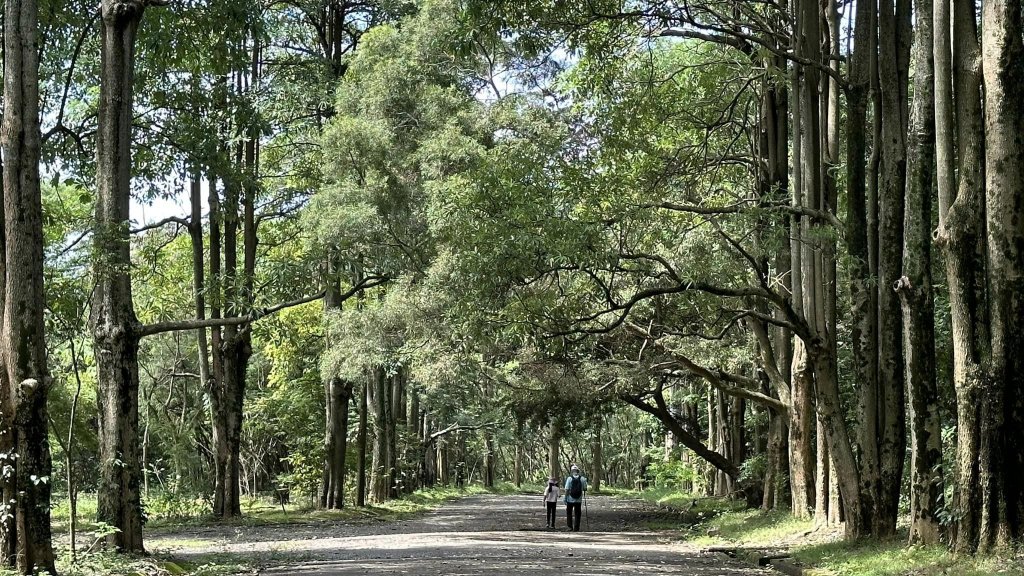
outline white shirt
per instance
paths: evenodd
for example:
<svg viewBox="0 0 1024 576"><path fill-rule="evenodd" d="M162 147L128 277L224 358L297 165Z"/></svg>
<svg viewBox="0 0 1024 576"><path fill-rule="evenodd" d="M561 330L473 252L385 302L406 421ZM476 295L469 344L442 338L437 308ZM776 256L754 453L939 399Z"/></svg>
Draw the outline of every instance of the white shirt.
<svg viewBox="0 0 1024 576"><path fill-rule="evenodd" d="M560 492L558 485L549 485L545 492L544 497L544 502L557 502L559 498Z"/></svg>

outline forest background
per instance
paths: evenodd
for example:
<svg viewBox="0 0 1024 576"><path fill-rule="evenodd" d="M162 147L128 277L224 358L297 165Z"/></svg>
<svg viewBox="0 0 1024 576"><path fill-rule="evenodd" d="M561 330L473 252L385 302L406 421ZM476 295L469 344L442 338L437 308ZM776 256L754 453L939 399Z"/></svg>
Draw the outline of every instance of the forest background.
<svg viewBox="0 0 1024 576"><path fill-rule="evenodd" d="M910 542L946 543L959 554L1012 548L1021 538L1024 519L1022 359L1024 300L1024 29L1018 0L815 2L540 0L533 2L287 0L62 2L25 0L5 2L3 149L3 521L0 556L24 573L55 568L50 506L95 492L100 539L117 551L143 551L143 524L159 515L237 517L252 499L307 500L323 508L378 503L435 483L537 481L580 461L596 486L670 485L843 526L847 539L892 538L906 517ZM189 213L133 222L131 207L187 202Z"/></svg>

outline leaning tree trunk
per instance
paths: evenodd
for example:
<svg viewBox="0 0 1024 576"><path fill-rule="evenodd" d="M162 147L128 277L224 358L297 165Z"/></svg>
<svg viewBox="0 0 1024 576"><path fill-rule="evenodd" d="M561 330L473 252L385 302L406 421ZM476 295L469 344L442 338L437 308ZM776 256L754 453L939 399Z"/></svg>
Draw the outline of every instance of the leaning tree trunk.
<svg viewBox="0 0 1024 576"><path fill-rule="evenodd" d="M917 32L914 49L914 97L909 129L908 176L906 188L903 268L904 274L894 287L901 298L903 317L904 353L911 431L911 517L910 542L938 543L940 535L939 510L942 491L941 427L935 364L934 305L931 283L931 208L935 118L933 91L932 0L916 0L917 14Z"/></svg>
<svg viewBox="0 0 1024 576"><path fill-rule="evenodd" d="M0 345L3 373L0 377L3 447L5 451L4 499L0 556L4 564L15 565L20 573L27 574L42 570L55 574L50 524L51 466L48 438L47 400L51 379L48 369L44 317L45 303L43 287L43 219L39 173L41 138L39 120L39 62L38 5L35 0L6 1L4 15L4 106L2 138L3 166L3 199L0 214L0 273L2 280L2 339Z"/></svg>
<svg viewBox="0 0 1024 576"><path fill-rule="evenodd" d="M130 273L129 220L135 39L145 6L158 3L151 0L104 0L101 4L101 71L97 142L97 198L94 243L94 287L91 317L97 368L99 419L100 471L97 519L119 529L105 538L108 544L122 551L143 551L138 441L139 325L133 307Z"/></svg>

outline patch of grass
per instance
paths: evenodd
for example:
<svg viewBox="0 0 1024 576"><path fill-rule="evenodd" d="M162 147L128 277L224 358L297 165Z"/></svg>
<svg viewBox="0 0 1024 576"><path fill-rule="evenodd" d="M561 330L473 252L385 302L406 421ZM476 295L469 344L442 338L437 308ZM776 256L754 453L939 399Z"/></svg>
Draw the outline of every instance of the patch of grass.
<svg viewBox="0 0 1024 576"><path fill-rule="evenodd" d="M666 489L653 489L642 492L620 492L622 496L640 498L651 503L687 511L694 521L684 532L684 538L689 542L703 547L730 546L765 550L787 548L795 560L812 568L815 576L965 576L1024 575L1024 556L955 556L943 546L907 546L905 537L891 540L850 543L838 540L839 532L815 531L813 521L794 518L788 511L779 510L768 512L745 508L742 502L710 498L700 498Z"/></svg>
<svg viewBox="0 0 1024 576"><path fill-rule="evenodd" d="M779 511L766 512L759 510L733 510L721 514L703 523L694 532L693 542L706 546L736 544L748 547L774 548L798 540L813 529L813 521L797 519L785 512Z"/></svg>
<svg viewBox="0 0 1024 576"><path fill-rule="evenodd" d="M503 484L487 490L478 484L471 484L462 489L451 487L437 487L419 490L382 504L363 507L348 506L340 510L312 509L308 503L279 505L265 499L251 499L242 504L242 517L216 522L220 525L255 526L272 525L303 524L346 521L382 521L393 520L432 510L449 501L466 496L487 493L510 493L516 490L512 484ZM178 527L208 525L215 522L207 514L186 518L150 518L146 526L147 531L158 533L172 530Z"/></svg>
<svg viewBox="0 0 1024 576"><path fill-rule="evenodd" d="M95 494L84 493L79 495L77 504L78 530L91 532L95 527L94 523L97 512L97 499ZM51 509L51 527L54 533L64 533L69 530L70 520L70 504L66 495L54 494L52 501L54 505Z"/></svg>
<svg viewBox="0 0 1024 576"><path fill-rule="evenodd" d="M955 556L942 545L916 546L907 546L904 540L886 540L882 541L869 541L853 544L845 542L834 542L798 547L793 550L794 558L807 565L815 567L815 573L824 576L921 576L928 575L971 576L1024 575L1024 563L1018 558L991 556Z"/></svg>
<svg viewBox="0 0 1024 576"><path fill-rule="evenodd" d="M618 497L639 499L675 512L678 516L671 518L656 518L645 522L648 528L658 530L682 530L692 534L695 530L724 515L744 510L743 503L721 498L710 498L696 496L668 488L653 488L642 491L615 489L609 490L613 495Z"/></svg>
<svg viewBox="0 0 1024 576"><path fill-rule="evenodd" d="M68 551L64 550L59 553L57 561L57 570L63 576L96 576L116 574L130 576L224 576L251 572L253 568L242 559L230 558L193 563L178 562L162 556L142 557L119 554L110 552L80 553L73 562ZM0 569L0 576L16 576L17 572L7 569Z"/></svg>

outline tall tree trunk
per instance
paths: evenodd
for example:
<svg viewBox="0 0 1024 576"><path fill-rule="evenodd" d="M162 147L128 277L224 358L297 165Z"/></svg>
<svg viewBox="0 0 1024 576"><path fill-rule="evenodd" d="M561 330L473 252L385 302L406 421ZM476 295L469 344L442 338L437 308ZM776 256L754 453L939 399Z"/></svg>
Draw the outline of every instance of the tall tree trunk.
<svg viewBox="0 0 1024 576"><path fill-rule="evenodd" d="M230 317L239 317L249 313L253 300L256 251L258 242L255 215L256 196L258 191L259 129L254 119L238 128L245 139L235 145L235 162L240 175L224 178L223 223L224 275L222 281L226 314ZM241 516L240 499L241 436L248 364L252 354L251 325L226 325L221 345L221 371L212 396L218 397L212 404L217 468L214 504L214 516L222 518ZM254 36L252 40L250 70L236 74L236 87L240 93L249 90L260 78L261 48L259 40ZM238 273L237 233L239 226L239 207L242 212L242 273Z"/></svg>
<svg viewBox="0 0 1024 576"><path fill-rule="evenodd" d="M917 16L917 33L914 49L914 96L909 129L908 176L906 188L903 268L904 274L894 287L901 299L903 315L904 353L911 431L911 517L910 542L938 543L940 535L939 510L942 485L941 421L938 412L939 403L935 364L934 306L930 265L932 181L932 168L934 160L935 133L932 25L932 0L915 0Z"/></svg>
<svg viewBox="0 0 1024 576"><path fill-rule="evenodd" d="M490 430L484 430L484 479L484 486L488 488L493 488L495 484L495 449L493 435Z"/></svg>
<svg viewBox="0 0 1024 576"><path fill-rule="evenodd" d="M3 197L0 210L0 273L2 277L2 339L0 345L3 373L0 378L4 459L4 508L0 554L5 564L15 565L20 573L27 574L42 570L55 573L50 524L51 468L48 435L47 402L51 379L48 369L44 317L45 303L43 287L43 220L39 171L41 138L39 120L39 58L38 5L35 0L6 1L4 12L4 74L2 136L3 168Z"/></svg>
<svg viewBox="0 0 1024 576"><path fill-rule="evenodd" d="M353 384L335 375L327 375L324 382L325 392L325 421L326 425L325 442L325 458L320 499L320 507L330 509L341 509L344 505L344 484L346 471L345 464L346 460L349 416L349 404L352 394ZM340 275L339 262L335 254L328 256L327 288L324 300L324 310L326 318L326 333L330 339L330 313L341 310Z"/></svg>
<svg viewBox="0 0 1024 576"><path fill-rule="evenodd" d="M833 335L829 334L832 303L826 283L827 276L821 254L830 254L833 249L826 235L817 231L824 223L818 218L813 218L801 226L802 240L801 270L803 314L808 326L801 336L808 364L813 370L817 415L823 423L829 450L836 464L836 473L840 479L844 504L851 510L846 527L847 537L856 538L866 533L864 518L860 513L861 500L860 479L841 402L836 374L836 352ZM803 170L800 176L801 204L822 211L832 211L832 201L822 195L822 143L819 90L821 73L815 66L806 66L803 70L805 77L799 91L800 145L800 162L794 163L794 168ZM822 19L818 3L814 0L798 0L796 14L798 53L815 63L822 62L820 24Z"/></svg>
<svg viewBox="0 0 1024 576"><path fill-rule="evenodd" d="M784 448L784 437L786 433L784 416L775 413L769 410L768 415L769 420L767 445L766 450L767 458L762 505L762 510L774 510L780 503L780 487L783 483L783 473L782 464Z"/></svg>
<svg viewBox="0 0 1024 576"><path fill-rule="evenodd" d="M562 477L561 473L559 449L562 435L561 428L557 422L552 422L550 426L548 438L548 468L549 476L557 479Z"/></svg>
<svg viewBox="0 0 1024 576"><path fill-rule="evenodd" d="M906 179L906 142L907 124L905 94L904 52L909 46L904 36L903 20L909 12L906 0L881 0L879 4L879 71L881 95L881 179L878 198L878 284L878 364L880 388L876 442L878 446L878 461L865 460L866 483L874 488L874 509L869 513L873 524L872 533L877 536L888 536L894 534L906 449L905 402L901 314L899 298L889 287L901 276L904 215L904 191Z"/></svg>
<svg viewBox="0 0 1024 576"><path fill-rule="evenodd" d="M812 420L811 391L813 387L813 368L808 362L806 348L801 340L797 340L794 348L792 374L792 408L789 414L789 453L792 514L798 518L810 518L814 497L814 460L812 446L811 424Z"/></svg>
<svg viewBox="0 0 1024 576"><path fill-rule="evenodd" d="M389 483L388 466L389 462L388 449L390 443L388 437L390 433L388 412L390 408L390 404L388 400L390 385L383 366L375 366L371 371L371 377L370 384L372 392L370 401L373 407L373 439L372 460L369 497L371 502L378 503L386 501L389 496Z"/></svg>
<svg viewBox="0 0 1024 576"><path fill-rule="evenodd" d="M346 472L345 464L346 460L349 416L349 403L352 393L352 383L337 377L331 377L325 385L328 400L327 409L327 435L325 439L326 459L322 481L320 504L322 508L333 509L340 509L344 507L344 484Z"/></svg>
<svg viewBox="0 0 1024 576"><path fill-rule="evenodd" d="M91 315L98 383L100 466L97 511L98 520L119 529L106 538L108 544L122 551L143 552L139 453L138 448L139 324L133 308L130 272L131 267L128 226L131 185L131 160L135 42L144 9L152 0L104 0L101 4L101 78L97 141L97 179L96 230L94 238L94 276L96 284L93 294Z"/></svg>
<svg viewBox="0 0 1024 576"><path fill-rule="evenodd" d="M516 421L515 453L514 482L517 488L521 487L523 476L524 456L525 448L524 444L526 439L523 437L524 429L524 421L518 417Z"/></svg>
<svg viewBox="0 0 1024 576"><path fill-rule="evenodd" d="M592 468L590 472L590 477L589 488L595 492L599 492L601 487L601 480L604 473L603 448L602 439L603 417L599 415L595 421L592 440L591 439Z"/></svg>
<svg viewBox="0 0 1024 576"><path fill-rule="evenodd" d="M816 484L815 509L814 517L815 525L819 526L828 525L829 509L829 493L832 474L826 436L824 432L824 424L819 416L817 423Z"/></svg>
<svg viewBox="0 0 1024 576"><path fill-rule="evenodd" d="M791 373L791 397L792 407L789 414L789 451L791 499L792 513L799 518L809 518L813 499L813 450L811 444L811 421L813 377L802 342L797 342L793 349ZM797 207L806 205L804 175L803 140L808 129L803 118L804 100L801 67L794 65L791 71L791 107L793 151L792 156L792 204ZM803 219L793 216L791 224L791 289L793 306L797 312L806 315L810 312L803 307L808 297L804 294L806 283L805 275L804 224ZM799 33L793 35L795 43L793 50L798 51L802 49L798 41ZM800 11L799 0L792 0L794 15Z"/></svg>
<svg viewBox="0 0 1024 576"><path fill-rule="evenodd" d="M1019 393L1024 387L1024 332L1019 327L1024 314L1024 156L1024 46L1020 0L990 0L982 5L982 65L984 82L986 207L989 309L990 313L991 356L987 371L988 383L982 390L978 459L981 508L979 547L1006 546L1021 538L1024 515L1024 485L1019 480L1024 474L1024 430L1024 394Z"/></svg>
<svg viewBox="0 0 1024 576"><path fill-rule="evenodd" d="M990 509L997 495L977 489L984 485L982 476L992 472L981 467L981 438L986 386L983 371L989 349L984 239L985 205L985 181L984 134L981 86L981 57L977 34L975 5L967 2L954 2L953 28L958 179L954 197L940 200L940 224L936 241L944 251L950 306L953 348L953 378L957 401L956 486L953 502L955 517L953 548L960 553L971 553L982 543L983 522L992 518L982 509ZM947 167L939 166L938 177L940 194L952 194L947 182L952 176ZM984 529L986 541L990 542L994 531L991 525ZM946 96L937 88L935 97ZM941 213L944 205L949 205L948 211Z"/></svg>
<svg viewBox="0 0 1024 576"><path fill-rule="evenodd" d="M360 392L359 415L357 438L357 484L356 505L361 507L366 505L366 485L367 481L366 466L367 439L368 419L368 396L370 392L371 383L368 379L363 385Z"/></svg>
<svg viewBox="0 0 1024 576"><path fill-rule="evenodd" d="M412 471L409 475L408 489L411 492L423 486L424 464L424 445L420 440L420 435L423 429L423 421L425 417L420 407L420 397L417 390L411 387L408 391L408 425L410 441L409 455L407 459L412 465Z"/></svg>
<svg viewBox="0 0 1024 576"><path fill-rule="evenodd" d="M399 471L398 464L398 413L401 407L400 397L404 388L404 369L399 365L386 384L386 391L387 413L386 424L388 431L386 436L387 440L387 470L388 492L389 498L396 498L400 496L401 487L398 473Z"/></svg>

